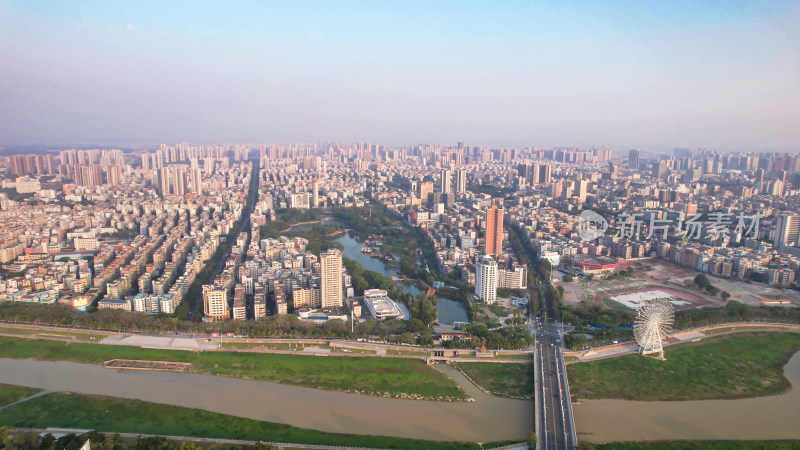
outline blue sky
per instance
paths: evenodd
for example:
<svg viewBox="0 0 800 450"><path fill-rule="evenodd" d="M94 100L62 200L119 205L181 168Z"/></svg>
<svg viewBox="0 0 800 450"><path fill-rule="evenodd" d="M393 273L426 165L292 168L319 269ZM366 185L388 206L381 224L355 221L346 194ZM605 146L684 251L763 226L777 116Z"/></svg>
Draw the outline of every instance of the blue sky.
<svg viewBox="0 0 800 450"><path fill-rule="evenodd" d="M475 145L590 146L668 150L675 146L699 146L729 150L800 151L800 4L793 2L501 2L343 2L81 2L59 1L22 2L0 1L0 143L76 143L153 142L265 142L368 141L391 144L468 142Z"/></svg>

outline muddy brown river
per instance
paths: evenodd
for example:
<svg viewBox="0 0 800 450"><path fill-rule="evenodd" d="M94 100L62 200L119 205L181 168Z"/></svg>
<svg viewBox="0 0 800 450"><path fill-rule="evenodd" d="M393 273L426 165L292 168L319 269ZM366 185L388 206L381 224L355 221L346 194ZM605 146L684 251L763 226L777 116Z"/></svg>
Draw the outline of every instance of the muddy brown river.
<svg viewBox="0 0 800 450"><path fill-rule="evenodd" d="M779 395L749 399L729 400L669 401L581 400L581 404L573 406L578 438L598 442L685 439L729 439L742 440L765 439L800 439L800 365L800 353L796 353L789 361L784 369L785 376L789 379L793 387L789 392Z"/></svg>
<svg viewBox="0 0 800 450"><path fill-rule="evenodd" d="M112 396L201 409L243 417L332 432L382 435L433 440L455 440L479 442L526 439L533 426L533 402L505 399L484 394L450 366L436 366L462 386L475 402L440 402L391 399L319 390L273 383L193 374L104 369L98 365L27 360L0 359L0 382L52 390ZM667 402L645 402L618 400L588 400L574 406L575 421L579 438L599 442L677 439L800 439L800 357L799 353L792 357L784 370L794 389L780 395L750 399Z"/></svg>
<svg viewBox="0 0 800 450"><path fill-rule="evenodd" d="M201 409L248 418L331 432L380 435L435 440L485 442L516 439L525 440L533 426L533 402L507 399L487 395L476 388L459 372L448 366L441 367L442 371L459 383L476 402L441 402L393 399L328 391L271 383L195 374L106 369L99 365L28 360L0 359L0 382L50 390L111 396Z"/></svg>

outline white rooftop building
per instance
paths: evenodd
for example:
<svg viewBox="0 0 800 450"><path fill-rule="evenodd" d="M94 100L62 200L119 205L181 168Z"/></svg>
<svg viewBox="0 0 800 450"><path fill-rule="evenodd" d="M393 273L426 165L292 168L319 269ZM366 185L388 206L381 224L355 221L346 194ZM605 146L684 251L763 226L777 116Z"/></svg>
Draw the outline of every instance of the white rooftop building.
<svg viewBox="0 0 800 450"><path fill-rule="evenodd" d="M372 316L381 319L391 318L404 319L405 315L395 301L389 298L385 290L374 289L364 290L364 303Z"/></svg>

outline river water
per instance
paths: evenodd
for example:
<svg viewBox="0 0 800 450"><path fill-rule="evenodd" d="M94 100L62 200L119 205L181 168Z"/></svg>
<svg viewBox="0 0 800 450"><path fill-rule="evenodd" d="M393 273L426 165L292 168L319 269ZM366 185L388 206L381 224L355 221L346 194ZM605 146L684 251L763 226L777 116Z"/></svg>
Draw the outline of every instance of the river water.
<svg viewBox="0 0 800 450"><path fill-rule="evenodd" d="M384 276L391 277L395 276L402 277L401 274L385 264L379 258L373 258L366 254L361 253L361 249L366 245L346 233L334 240L343 245L344 249L343 253L344 257L357 261L363 268L383 274ZM455 321L468 322L468 317L464 306L459 302L444 298L438 298L439 322L446 325L452 325ZM421 291L414 285L409 283L397 282L398 286L405 292L410 294L416 297ZM408 312L404 305L400 305L408 318Z"/></svg>
<svg viewBox="0 0 800 450"><path fill-rule="evenodd" d="M742 440L765 439L800 439L800 353L796 353L789 361L783 370L793 387L789 392L779 395L749 399L727 400L677 401L580 400L581 404L574 406L575 422L579 438L598 442L685 439L721 439Z"/></svg>
<svg viewBox="0 0 800 450"><path fill-rule="evenodd" d="M469 383L462 374L449 366L441 367L442 371L459 383L476 402L442 402L394 399L320 390L272 383L196 374L106 369L98 365L45 361L0 359L0 382L50 390L109 396L202 409L214 412L330 432L379 435L436 440L483 442L526 439L533 426L533 403L529 401L505 399L484 394Z"/></svg>

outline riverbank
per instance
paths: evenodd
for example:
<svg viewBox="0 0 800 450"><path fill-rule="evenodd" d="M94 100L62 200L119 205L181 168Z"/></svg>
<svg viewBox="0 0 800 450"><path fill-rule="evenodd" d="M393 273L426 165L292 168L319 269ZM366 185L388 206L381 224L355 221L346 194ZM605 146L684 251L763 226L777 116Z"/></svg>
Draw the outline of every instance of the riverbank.
<svg viewBox="0 0 800 450"><path fill-rule="evenodd" d="M435 402L385 398L336 392L265 382L186 373L119 370L108 370L98 365L30 360L0 359L0 382L52 391L106 396L192 408L249 419L270 422L333 433L376 435L442 441L489 442L527 439L533 423L533 406L531 401L513 400L489 396L464 382L464 390L476 400L472 402ZM451 377L461 384L463 376L457 373ZM351 374L357 383L360 373L355 369ZM308 357L315 361L325 359Z"/></svg>
<svg viewBox="0 0 800 450"><path fill-rule="evenodd" d="M52 361L67 361L97 364L113 359L122 359L187 362L192 364L190 371L194 373L273 382L329 390L390 397L453 401L468 399L463 391L451 380L429 367L420 359L364 357L324 357L309 355L290 355L234 352L195 352L176 350L167 350L100 344L70 343L55 341L0 337L0 357L19 359L31 358Z"/></svg>
<svg viewBox="0 0 800 450"><path fill-rule="evenodd" d="M258 441L356 447L412 449L420 448L433 449L475 449L486 448L477 444L462 442L441 442L381 436L329 433L275 423L242 418L195 409L110 397L59 392L32 399L13 406L0 413L0 424L21 428L57 428L90 429L107 433L128 433Z"/></svg>
<svg viewBox="0 0 800 450"><path fill-rule="evenodd" d="M639 401L607 399L595 400L579 398L573 409L579 438L584 441L601 442L672 441L699 440L757 440L772 439L781 440L800 439L800 429L796 426L800 421L800 388L800 353L796 353L783 368L783 375L794 388L785 393L754 398L727 400ZM655 378L655 382L669 382L669 373ZM648 376L646 382L652 382Z"/></svg>
<svg viewBox="0 0 800 450"><path fill-rule="evenodd" d="M701 441L671 441L649 442L627 442L600 444L584 444L582 448L586 450L674 450L678 449L685 450L748 450L759 449L782 450L795 450L800 447L800 440L758 440L748 441L712 440L705 440Z"/></svg>
<svg viewBox="0 0 800 450"><path fill-rule="evenodd" d="M459 370L481 389L490 394L509 398L531 400L534 396L533 368L531 363L518 364L476 363L469 362L455 364L455 367Z"/></svg>
<svg viewBox="0 0 800 450"><path fill-rule="evenodd" d="M675 400L730 399L756 397L781 393L790 389L791 385L783 374L783 368L790 358L800 350L800 334L790 333L763 333L744 332L735 334L711 337L697 342L687 342L670 346L665 349L666 362L634 354L595 361L574 363L567 366L572 395L580 399Z"/></svg>
<svg viewBox="0 0 800 450"><path fill-rule="evenodd" d="M36 389L13 385L4 384L0 384L0 408L35 394L41 390Z"/></svg>

